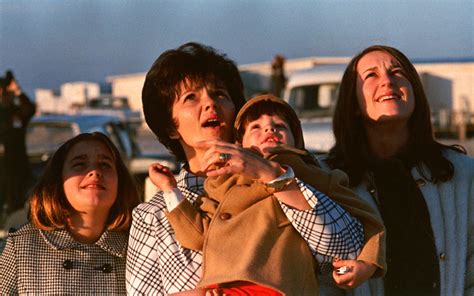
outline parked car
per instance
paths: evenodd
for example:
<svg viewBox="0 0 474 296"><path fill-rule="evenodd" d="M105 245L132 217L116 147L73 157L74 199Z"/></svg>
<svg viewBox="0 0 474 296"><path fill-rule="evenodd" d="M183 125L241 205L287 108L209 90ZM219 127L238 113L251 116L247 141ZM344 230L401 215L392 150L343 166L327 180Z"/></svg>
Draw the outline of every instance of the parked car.
<svg viewBox="0 0 474 296"><path fill-rule="evenodd" d="M129 126L116 116L104 115L91 115L77 114L75 115L45 115L34 117L28 127L26 138L27 149L34 177L38 178L42 172L48 160L60 145L68 139L81 133L98 131L107 135L117 147L120 152L132 175L134 176L142 190L144 185L145 179L148 175L148 165L154 162L160 162L177 172L179 168L173 157L164 147L156 153L152 154L148 154L142 153L136 141L134 134Z"/></svg>
<svg viewBox="0 0 474 296"><path fill-rule="evenodd" d="M306 148L310 151L316 153L326 153L333 145L335 141L332 130L332 117L339 90L339 87L346 64L329 64L327 65L318 65L308 69L297 71L289 76L283 98L286 101L292 106L300 118L302 125Z"/></svg>

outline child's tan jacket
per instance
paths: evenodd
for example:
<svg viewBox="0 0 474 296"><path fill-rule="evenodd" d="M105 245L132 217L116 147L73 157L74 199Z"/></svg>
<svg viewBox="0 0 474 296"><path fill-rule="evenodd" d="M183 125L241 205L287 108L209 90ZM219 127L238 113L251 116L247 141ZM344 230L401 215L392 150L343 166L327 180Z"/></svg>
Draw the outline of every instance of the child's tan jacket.
<svg viewBox="0 0 474 296"><path fill-rule="evenodd" d="M286 295L312 295L320 289L315 274L316 262L307 244L295 229L285 215L277 199L271 195L264 184L243 177L239 175L208 178L204 184L208 196L199 198L195 206L185 199L166 216L175 230L177 241L184 247L203 251L203 263L200 287L204 287L212 284L236 281L248 281L275 289Z"/></svg>
<svg viewBox="0 0 474 296"><path fill-rule="evenodd" d="M273 288L287 295L312 295L319 290L315 272L316 263L306 243L292 226L282 210L278 201L263 184L238 175L232 176L227 175L215 178L208 178L205 183L205 188L208 195L199 198L195 205L186 200L180 203L178 207L171 211L167 216L176 234L177 239L183 247L203 251L203 272L199 286L234 281L249 281ZM292 167L297 177L324 193L342 206L364 224L366 243L358 259L377 265L381 274L385 273L385 241L384 228L380 218L370 206L361 200L347 187L348 183L346 174L338 170L330 172L323 170L316 165L314 160L306 151L288 147L280 147L265 157Z"/></svg>

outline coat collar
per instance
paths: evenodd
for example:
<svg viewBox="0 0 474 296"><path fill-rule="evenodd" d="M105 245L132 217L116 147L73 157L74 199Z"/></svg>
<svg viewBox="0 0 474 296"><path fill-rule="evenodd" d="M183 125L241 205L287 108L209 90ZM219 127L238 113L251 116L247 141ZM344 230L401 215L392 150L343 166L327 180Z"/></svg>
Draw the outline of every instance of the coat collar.
<svg viewBox="0 0 474 296"><path fill-rule="evenodd" d="M125 257L127 248L127 233L123 232L111 231L106 230L99 239L99 240L93 244L96 245L105 251L114 256L119 257ZM57 229L59 230L49 231L40 230L40 234L47 244L52 248L56 250L71 249L79 246L84 245L74 240L67 230L63 229Z"/></svg>

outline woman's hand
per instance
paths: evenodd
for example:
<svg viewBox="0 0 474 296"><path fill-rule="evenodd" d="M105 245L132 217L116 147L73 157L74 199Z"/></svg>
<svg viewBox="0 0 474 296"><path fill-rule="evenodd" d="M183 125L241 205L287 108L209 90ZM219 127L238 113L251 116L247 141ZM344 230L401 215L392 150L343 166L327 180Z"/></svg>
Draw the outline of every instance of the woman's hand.
<svg viewBox="0 0 474 296"><path fill-rule="evenodd" d="M227 174L240 174L248 178L264 183L274 180L285 172L279 163L265 159L257 152L242 148L240 145L219 141L204 141L197 144L207 149L202 166L202 171L206 172L207 176L212 177ZM282 191L272 193L282 202L292 208L300 210L307 210L311 208L304 197L296 183L294 181ZM220 154L226 154L226 159L220 159Z"/></svg>
<svg viewBox="0 0 474 296"><path fill-rule="evenodd" d="M257 153L243 148L240 145L216 140L210 141L203 141L197 144L199 147L207 150L201 167L203 172L206 172L207 176L213 177L228 174L240 174L248 178L265 183L275 179L283 173L284 171L278 163L265 159ZM221 154L227 154L227 160L220 159Z"/></svg>
<svg viewBox="0 0 474 296"><path fill-rule="evenodd" d="M357 287L365 281L369 279L375 272L377 268L376 266L361 260L338 260L333 262L333 265L335 269L333 272L333 278L338 287L344 289L352 289ZM336 271L339 268L345 266L350 267L347 273L339 275Z"/></svg>

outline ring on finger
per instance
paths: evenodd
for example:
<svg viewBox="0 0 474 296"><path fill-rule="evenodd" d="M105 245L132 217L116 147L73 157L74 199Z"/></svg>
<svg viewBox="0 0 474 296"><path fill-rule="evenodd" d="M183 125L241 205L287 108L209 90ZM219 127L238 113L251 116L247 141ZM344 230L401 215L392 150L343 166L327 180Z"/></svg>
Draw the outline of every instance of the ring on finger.
<svg viewBox="0 0 474 296"><path fill-rule="evenodd" d="M219 159L221 162L225 162L231 158L231 155L227 153L219 153Z"/></svg>

